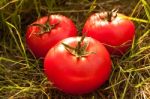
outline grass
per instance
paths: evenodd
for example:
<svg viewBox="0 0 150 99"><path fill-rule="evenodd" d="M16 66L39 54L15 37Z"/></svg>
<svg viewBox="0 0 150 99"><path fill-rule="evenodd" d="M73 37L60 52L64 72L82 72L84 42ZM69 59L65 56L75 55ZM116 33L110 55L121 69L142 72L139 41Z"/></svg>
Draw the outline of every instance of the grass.
<svg viewBox="0 0 150 99"><path fill-rule="evenodd" d="M29 0L0 0L0 99L150 99L150 36L150 4L148 4L148 0L128 0L102 0L101 2L97 0L90 1L86 0L60 0L47 0L43 1L39 0L33 0L32 2ZM43 73L43 63L40 59L36 59L28 50L26 46L25 39L25 32L27 25L28 25L39 17L45 15L49 12L50 13L59 13L67 16L71 18L75 22L80 33L81 31L85 20L91 13L101 11L105 9L110 10L115 7L119 7L120 8L119 12L125 13L132 20L133 20L136 26L136 35L134 41L130 50L123 56L119 58L112 56L113 68L111 76L109 80L100 88L93 92L86 95L76 96L68 95L63 93L59 91L48 81Z"/></svg>

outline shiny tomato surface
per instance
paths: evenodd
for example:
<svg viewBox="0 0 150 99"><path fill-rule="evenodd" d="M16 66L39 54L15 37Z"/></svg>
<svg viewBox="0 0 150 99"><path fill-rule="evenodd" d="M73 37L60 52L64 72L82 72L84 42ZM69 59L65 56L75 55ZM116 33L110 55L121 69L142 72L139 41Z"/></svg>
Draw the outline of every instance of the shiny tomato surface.
<svg viewBox="0 0 150 99"><path fill-rule="evenodd" d="M44 57L50 48L54 46L56 43L65 38L75 36L77 35L77 30L74 24L71 19L67 18L66 16L60 15L51 15L49 16L45 16L40 18L34 22L30 25L28 27L26 33L26 41L27 45L34 55L39 58L40 57Z"/></svg>
<svg viewBox="0 0 150 99"><path fill-rule="evenodd" d="M74 48L77 46L78 42L81 38L79 37L71 37L63 40L50 49L47 54L44 61L44 71L49 80L53 83L55 87L56 87L60 90L66 93L73 94L83 94L91 92L95 90L105 83L109 78L111 71L111 61L110 56L108 52L104 46L98 41L90 37L85 37L84 41L83 41L81 46L83 47L86 43L87 45L87 47L85 49L85 55L83 54L82 56L73 54L61 43L64 43L68 45L72 48ZM80 55L82 53L81 51Z"/></svg>
<svg viewBox="0 0 150 99"><path fill-rule="evenodd" d="M125 15L117 13L112 13L112 14L109 20L107 19L109 18L107 12L102 12L100 13L95 13L90 16L87 20L83 28L82 34L83 33L84 35L84 32L87 36L92 37L96 39L102 43L103 43L110 53L110 54L119 55L120 55L126 52L129 47L131 46L135 33L135 27L132 21L128 19Z"/></svg>

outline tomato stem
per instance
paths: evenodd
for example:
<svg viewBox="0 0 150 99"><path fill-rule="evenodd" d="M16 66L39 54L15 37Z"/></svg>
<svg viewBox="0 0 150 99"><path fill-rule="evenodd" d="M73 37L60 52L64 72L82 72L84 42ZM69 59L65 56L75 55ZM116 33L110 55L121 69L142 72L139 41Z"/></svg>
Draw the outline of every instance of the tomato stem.
<svg viewBox="0 0 150 99"><path fill-rule="evenodd" d="M82 44L85 38L85 35L83 35L80 40L79 42L78 40L76 47L72 47L64 43L62 43L65 47L68 52L70 52L70 53L78 58L88 56L89 54L93 54L95 52L87 52L86 50L88 46L89 43L88 42L84 42L83 46Z"/></svg>
<svg viewBox="0 0 150 99"><path fill-rule="evenodd" d="M114 20L117 16L118 8L114 9L112 11L108 11L107 14L107 21L110 22L111 22L113 18Z"/></svg>
<svg viewBox="0 0 150 99"><path fill-rule="evenodd" d="M42 35L49 32L57 26L55 25L57 25L61 22L58 22L54 24L50 24L49 19L50 21L50 15L48 15L48 18L46 22L44 23L46 24L35 24L37 23L30 25L33 26L37 26L41 29L40 30L37 34L36 32L37 35Z"/></svg>
<svg viewBox="0 0 150 99"><path fill-rule="evenodd" d="M108 22L111 22L112 20L112 12L110 11L108 12L107 13L107 18Z"/></svg>
<svg viewBox="0 0 150 99"><path fill-rule="evenodd" d="M84 35L82 36L80 41L78 41L78 43L75 49L75 52L79 55L83 54L82 53L81 49L82 50L81 44L83 41L85 37L85 35Z"/></svg>

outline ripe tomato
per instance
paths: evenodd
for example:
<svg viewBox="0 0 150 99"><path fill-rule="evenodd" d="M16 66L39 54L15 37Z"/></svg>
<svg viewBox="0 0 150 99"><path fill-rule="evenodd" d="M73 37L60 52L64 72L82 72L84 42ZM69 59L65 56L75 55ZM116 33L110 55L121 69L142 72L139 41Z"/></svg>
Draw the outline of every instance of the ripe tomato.
<svg viewBox="0 0 150 99"><path fill-rule="evenodd" d="M90 16L87 20L83 28L83 29L82 33L86 33L86 35L94 38L103 43L110 53L110 54L119 55L120 55L126 52L129 47L130 47L134 37L135 33L135 27L132 21L126 18L125 17L123 14L121 14L114 12L109 13L107 12L102 12L100 13L96 13Z"/></svg>
<svg viewBox="0 0 150 99"><path fill-rule="evenodd" d="M62 91L66 93L75 94L83 94L88 93L98 88L99 87L108 79L111 72L111 62L109 54L105 47L98 41L92 38L88 37L86 37L80 42L81 37L71 37L63 40L50 49L47 54L44 61L44 71L48 78L54 85L56 87Z"/></svg>
<svg viewBox="0 0 150 99"><path fill-rule="evenodd" d="M49 15L51 16L46 16L42 17L34 22L27 28L26 37L26 42L28 46L36 57L44 57L50 48L56 44L58 42L63 39L69 37L78 35L77 34L77 30L74 24L71 19L68 18L62 15Z"/></svg>

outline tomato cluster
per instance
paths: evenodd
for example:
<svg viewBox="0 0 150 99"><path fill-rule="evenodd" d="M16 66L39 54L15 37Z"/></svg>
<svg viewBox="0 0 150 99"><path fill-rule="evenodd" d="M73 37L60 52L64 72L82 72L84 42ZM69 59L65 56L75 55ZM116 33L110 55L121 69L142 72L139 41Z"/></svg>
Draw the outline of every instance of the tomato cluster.
<svg viewBox="0 0 150 99"><path fill-rule="evenodd" d="M113 55L121 55L126 52L129 47L130 47L134 37L135 28L133 22L125 17L125 15L114 12L102 12L93 14L89 17L85 23L84 28L83 26L82 36L77 36L77 31L76 27L72 21L68 18L66 16L55 14L43 17L34 22L27 28L26 37L26 41L27 45L33 54L38 58L44 58L44 72L49 80L52 82L55 87L62 91L66 93L75 94L83 94L88 93L95 90L102 85L108 80L112 70L110 54Z"/></svg>

